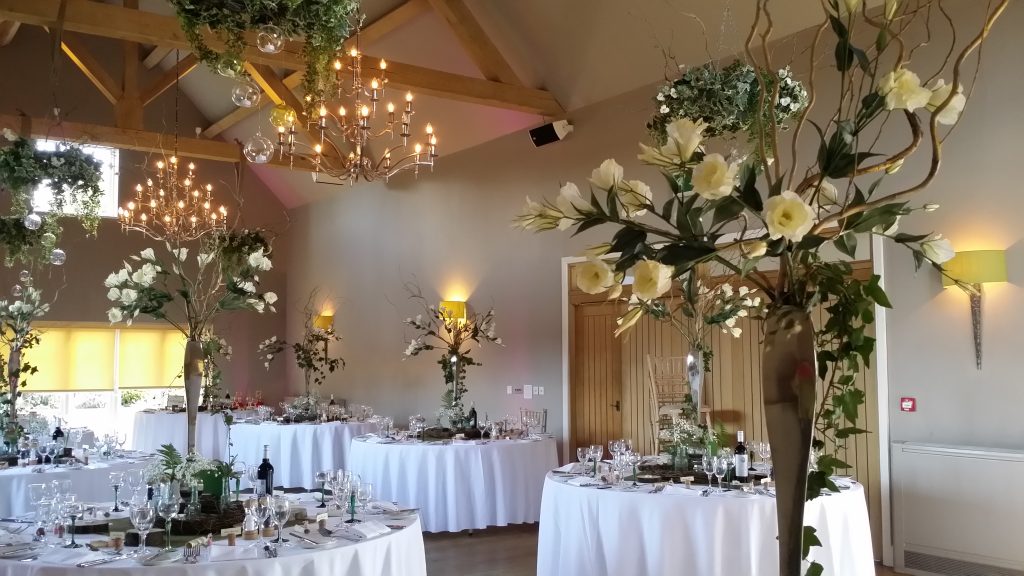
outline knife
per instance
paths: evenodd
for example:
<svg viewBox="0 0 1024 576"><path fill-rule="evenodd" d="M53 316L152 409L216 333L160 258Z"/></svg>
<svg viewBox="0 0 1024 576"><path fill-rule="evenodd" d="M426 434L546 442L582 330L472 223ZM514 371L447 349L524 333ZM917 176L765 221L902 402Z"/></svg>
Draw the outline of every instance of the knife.
<svg viewBox="0 0 1024 576"><path fill-rule="evenodd" d="M0 522L7 523L30 524L34 524L35 522L34 520L30 520L18 518L0 518Z"/></svg>
<svg viewBox="0 0 1024 576"><path fill-rule="evenodd" d="M2 552L0 552L0 558L21 554L39 548L39 547L32 544L26 544L20 546L16 545L11 549L5 550Z"/></svg>
<svg viewBox="0 0 1024 576"><path fill-rule="evenodd" d="M98 565L117 561L129 557L125 554L124 554L114 556L87 561L76 564L77 567L89 567Z"/></svg>
<svg viewBox="0 0 1024 576"><path fill-rule="evenodd" d="M291 535L299 539L307 542L315 546L320 546L328 543L326 542L318 542L311 539L301 534L297 533L293 531Z"/></svg>

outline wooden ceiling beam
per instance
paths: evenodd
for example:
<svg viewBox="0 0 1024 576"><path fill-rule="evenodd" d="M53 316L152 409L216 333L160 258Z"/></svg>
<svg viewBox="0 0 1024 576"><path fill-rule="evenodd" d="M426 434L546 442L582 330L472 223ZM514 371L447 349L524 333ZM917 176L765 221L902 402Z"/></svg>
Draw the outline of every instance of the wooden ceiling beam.
<svg viewBox="0 0 1024 576"><path fill-rule="evenodd" d="M272 99L263 99L257 107L246 108L240 107L230 113L213 124L201 133L202 137L212 138L217 136L231 127L274 103ZM300 84L303 76L302 72L294 72L283 79L283 83L288 89L293 89Z"/></svg>
<svg viewBox="0 0 1024 576"><path fill-rule="evenodd" d="M418 16L428 11L430 7L428 0L407 0L407 1L362 28L360 32L360 38L363 45L372 44ZM345 49L350 48L354 43L354 39L350 39L345 42Z"/></svg>
<svg viewBox="0 0 1024 576"><path fill-rule="evenodd" d="M169 55L174 49L174 48L163 46L156 46L151 49L143 61L143 64L146 69L153 69Z"/></svg>
<svg viewBox="0 0 1024 576"><path fill-rule="evenodd" d="M19 28L21 23L16 21L0 21L0 47L7 46L14 38Z"/></svg>
<svg viewBox="0 0 1024 576"><path fill-rule="evenodd" d="M61 38L61 49L75 65L110 103L116 105L122 96L121 84L113 79L113 78L85 45L82 39L76 35L65 31Z"/></svg>
<svg viewBox="0 0 1024 576"><path fill-rule="evenodd" d="M463 0L428 0L434 9L447 23L463 47L486 79L513 85L522 85L522 82L494 44Z"/></svg>
<svg viewBox="0 0 1024 576"><path fill-rule="evenodd" d="M304 104L299 98L269 66L246 62L244 66L254 80L275 105L285 104L300 114L304 108Z"/></svg>
<svg viewBox="0 0 1024 576"><path fill-rule="evenodd" d="M193 54L189 53L183 59L179 61L176 68L173 66L165 71L160 77L153 81L147 89L142 93L141 97L142 105L146 106L158 97L165 91L173 86L177 80L185 76L197 67L198 63L198 58Z"/></svg>
<svg viewBox="0 0 1024 576"><path fill-rule="evenodd" d="M115 116L117 127L138 130L143 129L143 106L140 94L139 83L140 51L140 45L134 42L122 41L122 96L115 105ZM138 10L138 0L123 0L123 6L130 10Z"/></svg>
<svg viewBox="0 0 1024 576"><path fill-rule="evenodd" d="M63 24L65 30L148 44L188 49L188 44L176 18L86 0L0 0L0 19L13 20L40 26L55 26L61 2L66 1L66 9ZM550 116L561 115L564 111L552 95L546 91L449 73L397 62L389 62L389 76L393 85L442 98ZM244 53L244 58L253 63L292 70L304 69L300 49L302 43L290 42L286 50L276 54L267 54L250 47ZM224 44L209 34L207 40L216 50ZM366 55L372 62L380 57Z"/></svg>

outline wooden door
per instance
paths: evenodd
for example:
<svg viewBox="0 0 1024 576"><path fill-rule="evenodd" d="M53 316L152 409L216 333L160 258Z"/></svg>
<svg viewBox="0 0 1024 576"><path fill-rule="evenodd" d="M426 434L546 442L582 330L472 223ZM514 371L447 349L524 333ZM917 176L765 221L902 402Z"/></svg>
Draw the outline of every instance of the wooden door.
<svg viewBox="0 0 1024 576"><path fill-rule="evenodd" d="M609 440L622 437L622 397L621 344L614 334L621 305L614 302L593 302L573 304L570 343L572 352L570 366L570 390L571 438L570 455L575 458L575 448L592 444L606 445Z"/></svg>

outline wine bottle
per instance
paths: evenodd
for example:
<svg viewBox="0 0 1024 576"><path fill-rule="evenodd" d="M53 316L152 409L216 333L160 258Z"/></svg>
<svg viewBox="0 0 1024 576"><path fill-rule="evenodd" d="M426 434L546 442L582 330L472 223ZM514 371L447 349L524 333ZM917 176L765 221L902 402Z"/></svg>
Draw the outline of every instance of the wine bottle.
<svg viewBox="0 0 1024 576"><path fill-rule="evenodd" d="M477 412L475 408L475 403L471 403L471 406L467 416L467 420L469 424L470 429L476 430L478 425L478 416Z"/></svg>
<svg viewBox="0 0 1024 576"><path fill-rule="evenodd" d="M329 402L328 404L329 406L333 406L337 405L333 393L332 395L331 393Z"/></svg>
<svg viewBox="0 0 1024 576"><path fill-rule="evenodd" d="M58 439L63 439L65 436L65 434L61 428L59 423L58 423L52 435L52 441L58 441Z"/></svg>
<svg viewBox="0 0 1024 576"><path fill-rule="evenodd" d="M741 430L737 432L737 444L734 450L734 479L741 483L745 483L749 482L748 472L749 466L749 460L748 451L744 442L744 432Z"/></svg>
<svg viewBox="0 0 1024 576"><path fill-rule="evenodd" d="M257 472L257 480L265 486L267 495L273 495L273 480L274 468L270 461L269 454L269 445L264 445L264 454L262 462L258 467ZM255 490L258 494L258 485Z"/></svg>

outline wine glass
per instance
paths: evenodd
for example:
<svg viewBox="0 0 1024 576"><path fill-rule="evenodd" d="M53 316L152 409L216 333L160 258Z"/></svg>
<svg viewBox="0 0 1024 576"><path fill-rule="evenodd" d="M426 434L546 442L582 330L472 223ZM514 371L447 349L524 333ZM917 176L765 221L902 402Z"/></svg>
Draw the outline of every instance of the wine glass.
<svg viewBox="0 0 1024 576"><path fill-rule="evenodd" d="M166 545L163 550L168 551L174 549L171 545L171 532L173 519L178 513L180 502L180 495L173 488L171 484L162 484L159 488L159 492L157 497L157 505L156 509L159 516L165 520L166 538Z"/></svg>
<svg viewBox="0 0 1024 576"><path fill-rule="evenodd" d="M373 484L369 482L364 482L359 484L357 492L357 500L364 516L368 513L369 505L372 500L373 492Z"/></svg>
<svg viewBox="0 0 1024 576"><path fill-rule="evenodd" d="M329 471L318 471L315 476L315 481L321 485L321 502L316 508L326 508L325 497L325 486L328 479Z"/></svg>
<svg viewBox="0 0 1024 576"><path fill-rule="evenodd" d="M731 461L727 458L723 457L715 457L714 468L714 473L718 481L718 488L720 492L723 491L722 484L722 480L727 475Z"/></svg>
<svg viewBox="0 0 1024 576"><path fill-rule="evenodd" d="M145 483L145 474L143 470L139 469L134 469L124 473L124 478L125 486L130 490L131 494L130 498L134 498Z"/></svg>
<svg viewBox="0 0 1024 576"><path fill-rule="evenodd" d="M72 500L64 504L64 514L70 521L70 533L71 541L63 547L74 549L82 547L82 545L77 543L75 539L76 523L77 519L81 517L83 513L83 508L82 503ZM75 496L69 494L69 498Z"/></svg>
<svg viewBox="0 0 1024 576"><path fill-rule="evenodd" d="M769 442L759 442L757 449L758 455L764 464L766 469L765 471L768 477L771 478L772 471L771 448Z"/></svg>
<svg viewBox="0 0 1024 576"><path fill-rule="evenodd" d="M594 464L594 469L593 473L595 478L597 477L599 463L603 455L604 451L603 445L597 444L590 446L590 455L593 460Z"/></svg>
<svg viewBox="0 0 1024 576"><path fill-rule="evenodd" d="M38 541L42 539L38 532L38 528L43 527L42 516L40 508L45 497L45 484L31 484L28 486L29 498L30 502L35 508L35 519L37 531L33 538L34 541Z"/></svg>
<svg viewBox="0 0 1024 576"><path fill-rule="evenodd" d="M283 527L290 517L290 501L283 497L273 498L273 514L278 533L277 538L271 542L278 544L282 544L290 541L282 537L282 531Z"/></svg>
<svg viewBox="0 0 1024 576"><path fill-rule="evenodd" d="M261 546L266 546L267 543L263 535L263 527L274 513L274 497L270 495L261 495L256 498L255 506L253 510L258 521L258 525L260 532L259 541Z"/></svg>
<svg viewBox="0 0 1024 576"><path fill-rule="evenodd" d="M137 556L145 554L147 550L146 543L148 534L154 524L157 512L149 501L141 498L138 498L131 501L129 505L129 519L139 534L139 543L138 548L135 554Z"/></svg>
<svg viewBox="0 0 1024 576"><path fill-rule="evenodd" d="M702 469L708 478L709 491L713 493L712 482L712 477L714 473L716 457L708 452L705 452L702 457Z"/></svg>
<svg viewBox="0 0 1024 576"><path fill-rule="evenodd" d="M577 457L581 466L581 473L586 474L586 467L585 463L589 458L589 449L586 447L577 447Z"/></svg>
<svg viewBox="0 0 1024 576"><path fill-rule="evenodd" d="M115 431L114 435L114 439L117 445L118 449L118 455L123 457L123 450L127 440L127 434L124 432L119 432L121 433Z"/></svg>
<svg viewBox="0 0 1024 576"><path fill-rule="evenodd" d="M122 511L119 506L119 490L123 483L124 474L117 471L109 474L110 485L114 491L114 506L111 510L111 512L118 512Z"/></svg>
<svg viewBox="0 0 1024 576"><path fill-rule="evenodd" d="M257 486L258 480L258 466L251 465L246 468L246 477L252 488L254 494L258 494Z"/></svg>

